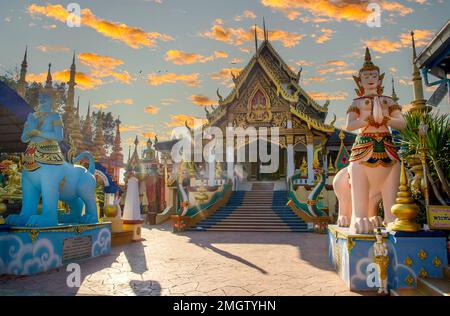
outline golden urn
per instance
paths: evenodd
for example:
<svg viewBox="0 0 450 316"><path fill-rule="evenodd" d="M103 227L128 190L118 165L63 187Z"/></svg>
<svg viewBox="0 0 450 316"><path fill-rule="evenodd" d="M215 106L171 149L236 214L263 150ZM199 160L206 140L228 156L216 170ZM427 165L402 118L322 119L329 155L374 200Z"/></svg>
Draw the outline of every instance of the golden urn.
<svg viewBox="0 0 450 316"><path fill-rule="evenodd" d="M111 218L113 218L117 216L117 212L118 210L116 205L106 205L103 210L106 217Z"/></svg>

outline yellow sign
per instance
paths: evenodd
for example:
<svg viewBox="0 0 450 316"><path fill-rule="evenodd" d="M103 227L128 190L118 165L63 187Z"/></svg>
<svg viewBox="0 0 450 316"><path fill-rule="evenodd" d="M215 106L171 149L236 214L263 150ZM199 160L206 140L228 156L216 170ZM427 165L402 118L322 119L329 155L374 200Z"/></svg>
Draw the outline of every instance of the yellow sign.
<svg viewBox="0 0 450 316"><path fill-rule="evenodd" d="M432 229L446 230L450 230L450 206L444 205L446 206L442 206L430 205L428 208L427 212L428 220L428 226Z"/></svg>

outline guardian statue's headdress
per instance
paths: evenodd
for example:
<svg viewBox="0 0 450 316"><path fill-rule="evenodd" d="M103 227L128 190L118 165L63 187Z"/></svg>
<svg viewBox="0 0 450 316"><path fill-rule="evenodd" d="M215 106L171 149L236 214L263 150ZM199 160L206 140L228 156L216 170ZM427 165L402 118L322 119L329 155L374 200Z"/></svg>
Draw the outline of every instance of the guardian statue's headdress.
<svg viewBox="0 0 450 316"><path fill-rule="evenodd" d="M380 74L380 68L373 63L372 60L369 48L367 46L366 48L364 62L363 66L362 67L359 71L359 73L358 77L354 76L353 77L357 85L358 89L354 89L359 97L364 96L364 90L361 84L361 73L365 71L371 71L376 70L379 74L379 80L380 82L377 88L377 94L380 95L383 93L384 88L381 84L384 78L385 74Z"/></svg>

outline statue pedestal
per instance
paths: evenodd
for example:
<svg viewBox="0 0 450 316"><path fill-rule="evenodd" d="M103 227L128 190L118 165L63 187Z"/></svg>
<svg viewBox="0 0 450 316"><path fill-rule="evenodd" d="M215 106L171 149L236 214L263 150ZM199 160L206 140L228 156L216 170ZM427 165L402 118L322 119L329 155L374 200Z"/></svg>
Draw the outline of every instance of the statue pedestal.
<svg viewBox="0 0 450 316"><path fill-rule="evenodd" d="M420 232L414 233L392 232L383 232L384 240L387 245L389 253L388 282L389 289L411 289L416 288L418 277L442 278L447 261L446 237L444 233L438 232ZM342 279L351 291L377 291L377 275L374 265L373 245L376 241L375 235L365 234L354 234L347 228L338 227L334 225L328 226L329 259Z"/></svg>
<svg viewBox="0 0 450 316"><path fill-rule="evenodd" d="M61 225L54 227L39 228L21 227L0 227L0 275L4 274L17 275L32 275L54 269L70 263L78 262L85 259L97 257L103 255L109 254L111 249L111 228L109 223L98 223L100 224L74 225Z"/></svg>
<svg viewBox="0 0 450 316"><path fill-rule="evenodd" d="M136 241L135 242L143 240L141 234L141 228L144 222L143 220L123 220L123 230L126 231L132 231L133 233L132 241Z"/></svg>

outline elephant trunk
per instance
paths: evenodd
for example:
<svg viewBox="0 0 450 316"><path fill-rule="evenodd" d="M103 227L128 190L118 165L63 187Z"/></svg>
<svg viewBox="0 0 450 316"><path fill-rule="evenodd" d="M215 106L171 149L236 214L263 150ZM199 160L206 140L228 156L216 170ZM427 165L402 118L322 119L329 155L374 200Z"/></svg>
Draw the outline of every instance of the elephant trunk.
<svg viewBox="0 0 450 316"><path fill-rule="evenodd" d="M84 157L85 158L89 161L89 165L88 170L91 174L94 174L95 172L95 162L93 157L89 152L85 151L86 152L83 152L74 158L73 161L74 163L77 162L81 161Z"/></svg>

